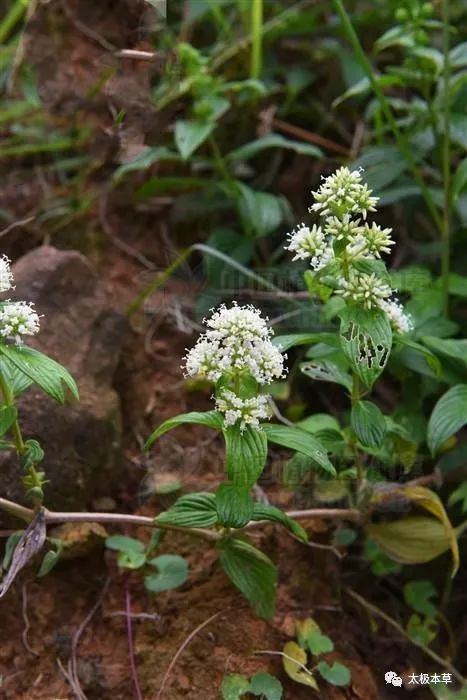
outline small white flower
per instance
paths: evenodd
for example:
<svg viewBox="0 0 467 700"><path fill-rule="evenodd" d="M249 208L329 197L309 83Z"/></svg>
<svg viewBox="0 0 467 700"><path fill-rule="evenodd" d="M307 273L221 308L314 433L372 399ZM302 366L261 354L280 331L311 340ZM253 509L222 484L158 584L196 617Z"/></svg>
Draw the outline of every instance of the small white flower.
<svg viewBox="0 0 467 700"><path fill-rule="evenodd" d="M316 272L321 270L329 264L335 259L334 251L332 245L328 245L320 256L315 256L311 259L310 263L313 268Z"/></svg>
<svg viewBox="0 0 467 700"><path fill-rule="evenodd" d="M315 202L309 210L318 212L322 216L334 215L341 219L346 215L353 214L361 214L365 220L368 211L374 211L378 198L370 195L372 191L362 181L361 171L357 170L351 171L346 167L341 167L336 172L324 179L323 183L317 191L312 192Z"/></svg>
<svg viewBox="0 0 467 700"><path fill-rule="evenodd" d="M3 255L0 259L0 293L7 291L12 288L13 276L11 270L11 262L7 256Z"/></svg>
<svg viewBox="0 0 467 700"><path fill-rule="evenodd" d="M313 225L312 229L302 223L297 229L288 234L289 244L285 249L295 253L292 261L320 257L324 253L326 246L325 236L320 226Z"/></svg>
<svg viewBox="0 0 467 700"><path fill-rule="evenodd" d="M32 304L22 301L17 302L6 302L4 306L0 309L0 336L7 338L12 338L17 343L21 342L21 335L35 335L39 330L39 317Z"/></svg>
<svg viewBox="0 0 467 700"><path fill-rule="evenodd" d="M270 339L272 332L268 327L259 310L251 306L240 307L235 305L228 309L223 305L206 321L207 331L201 335L194 347L188 351L185 360L186 374L190 376L203 376L215 382L224 374L238 375L244 373L252 375L259 384L267 384L284 376L284 358L279 349L274 346Z"/></svg>
<svg viewBox="0 0 467 700"><path fill-rule="evenodd" d="M401 335L409 332L413 329L413 323L410 315L406 314L401 304L397 300L393 299L394 300L382 300L379 305L382 310L386 313L394 330Z"/></svg>
<svg viewBox="0 0 467 700"><path fill-rule="evenodd" d="M269 419L271 415L268 395L259 395L255 397L244 399L240 398L233 392L229 390L224 390L221 395L216 400L216 409L225 414L225 426L233 425L240 421L240 430L242 431L249 425L258 429L260 420Z"/></svg>
<svg viewBox="0 0 467 700"><path fill-rule="evenodd" d="M272 333L267 324L267 319L262 319L260 311L251 305L243 306L238 306L235 301L232 307L228 308L223 304L216 310L210 318L204 321L208 329L209 337L212 339L223 340L231 338L247 340L254 340L258 338L268 338Z"/></svg>
<svg viewBox="0 0 467 700"><path fill-rule="evenodd" d="M373 222L371 226L367 224L365 225L364 234L367 244L368 253L380 259L382 253L391 253L390 246L396 244L391 237L392 228L383 229L377 224Z"/></svg>
<svg viewBox="0 0 467 700"><path fill-rule="evenodd" d="M391 296L393 292L390 286L384 282L373 273L371 274L351 272L348 280L342 280L341 284L341 288L336 291L336 293L353 302L362 305L365 309L377 308L381 306L381 301Z"/></svg>
<svg viewBox="0 0 467 700"><path fill-rule="evenodd" d="M364 229L359 219L354 220L346 213L341 219L335 216L331 216L326 219L325 228L325 232L337 240L351 241L362 234Z"/></svg>

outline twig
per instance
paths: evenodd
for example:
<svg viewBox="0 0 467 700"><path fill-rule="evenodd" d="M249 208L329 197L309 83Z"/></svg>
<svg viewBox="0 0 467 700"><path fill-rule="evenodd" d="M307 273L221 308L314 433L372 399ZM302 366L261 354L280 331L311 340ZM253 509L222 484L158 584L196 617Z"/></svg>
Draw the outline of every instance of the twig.
<svg viewBox="0 0 467 700"><path fill-rule="evenodd" d="M282 120L274 118L271 123L273 127L307 142L321 146L330 151L337 153L346 157L350 157L350 153L349 149L327 138L298 126L290 124Z"/></svg>
<svg viewBox="0 0 467 700"><path fill-rule="evenodd" d="M23 645L28 652L34 656L39 657L40 655L35 651L31 647L29 643L28 637L28 633L30 628L30 623L27 612L27 584L25 583L22 587L22 615L24 623L24 626L22 634L22 639Z"/></svg>
<svg viewBox="0 0 467 700"><path fill-rule="evenodd" d="M352 598L368 611L382 619L408 641L421 649L425 654L442 667L446 668L463 686L467 681L461 674L448 660L443 658L428 647L412 639L403 627L396 621L384 612L348 587L344 587L344 591Z"/></svg>
<svg viewBox="0 0 467 700"><path fill-rule="evenodd" d="M179 657L195 636L215 619L226 611L219 611L210 617L191 632L179 648L173 658L164 676L159 690L157 695L156 700L161 700L163 691L165 687L168 678Z"/></svg>
<svg viewBox="0 0 467 700"><path fill-rule="evenodd" d="M102 36L97 32L76 18L74 14L67 4L67 0L62 0L62 7L65 14L75 27L84 35L101 46L101 48L113 53L117 51L117 47Z"/></svg>
<svg viewBox="0 0 467 700"><path fill-rule="evenodd" d="M126 514L90 512L54 512L44 508L43 511L46 524L69 522L94 522L124 524L157 528L161 529L185 532L199 536L211 541L217 541L221 536L215 532L198 528L183 528L159 523L150 517ZM0 509L29 523L34 516L34 511L4 498L0 498Z"/></svg>
<svg viewBox="0 0 467 700"><path fill-rule="evenodd" d="M127 629L128 647L130 662L130 666L135 696L136 700L143 700L140 687L138 675L135 658L132 624L131 601L129 589L127 587L125 596L126 610L126 621Z"/></svg>
<svg viewBox="0 0 467 700"><path fill-rule="evenodd" d="M216 532L199 528L191 528L179 527L157 522L154 518L128 514L92 512L56 512L43 508L46 524L69 522L94 522L124 524L185 532L213 541L219 540L222 536ZM357 521L361 520L361 512L356 509L334 509L316 508L318 509L297 510L287 511L286 514L290 517L299 520L314 518L334 519L339 518L346 520ZM31 520L34 515L34 511L6 499L0 497L0 509L27 522ZM265 521L251 521L246 528L254 528Z"/></svg>
<svg viewBox="0 0 467 700"><path fill-rule="evenodd" d="M5 235L15 228L23 226L33 221L36 217L34 215L25 218L21 220L16 221L7 226L4 230L0 230L0 237L4 236Z"/></svg>

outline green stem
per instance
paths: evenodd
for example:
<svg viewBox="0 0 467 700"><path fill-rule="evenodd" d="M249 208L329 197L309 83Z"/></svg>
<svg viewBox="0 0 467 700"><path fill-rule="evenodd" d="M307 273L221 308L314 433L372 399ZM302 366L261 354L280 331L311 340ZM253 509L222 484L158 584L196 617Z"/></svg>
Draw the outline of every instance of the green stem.
<svg viewBox="0 0 467 700"><path fill-rule="evenodd" d="M253 79L260 79L262 66L262 35L263 13L263 0L251 0L251 41L252 45L251 50L251 60L250 77Z"/></svg>
<svg viewBox="0 0 467 700"><path fill-rule="evenodd" d="M17 0L12 6L0 24L0 44L4 44L6 40L25 13L29 4L29 0Z"/></svg>
<svg viewBox="0 0 467 700"><path fill-rule="evenodd" d="M17 453L20 458L26 453L26 446L22 434L18 419L16 418L11 428ZM3 395L5 405L9 407L16 407L13 391L7 379L4 374L0 371L0 389ZM42 487L41 480L38 475L34 465L28 467L27 472L31 478L32 486L40 488ZM36 496L32 498L36 508L40 507L43 499Z"/></svg>
<svg viewBox="0 0 467 700"><path fill-rule="evenodd" d="M335 6L345 32L355 52L357 60L364 71L369 81L373 91L381 106L381 109L393 133L399 149L408 164L414 178L420 189L429 211L436 225L441 232L442 228L442 223L431 194L425 183L412 153L410 145L400 130L385 95L376 78L371 64L366 55L353 26L349 16L343 4L342 0L333 0Z"/></svg>
<svg viewBox="0 0 467 700"><path fill-rule="evenodd" d="M5 405L9 407L15 407L14 396L8 381L2 372L0 372L0 389L3 395ZM25 444L22 435L18 420L16 419L12 426L12 431L17 453L21 457L25 451Z"/></svg>
<svg viewBox="0 0 467 700"><path fill-rule="evenodd" d="M441 234L441 271L444 313L447 317L449 310L449 281L450 259L450 212L451 206L450 183L450 128L449 91L450 69L449 50L450 46L449 37L449 0L443 0L442 5L443 31L443 54L444 58L443 83L443 120L444 126L443 131L442 162L444 201Z"/></svg>
<svg viewBox="0 0 467 700"><path fill-rule="evenodd" d="M237 193L238 189L236 184L230 173L220 150L216 141L213 136L209 136L209 142L213 155L215 167L218 173L232 191L232 192Z"/></svg>

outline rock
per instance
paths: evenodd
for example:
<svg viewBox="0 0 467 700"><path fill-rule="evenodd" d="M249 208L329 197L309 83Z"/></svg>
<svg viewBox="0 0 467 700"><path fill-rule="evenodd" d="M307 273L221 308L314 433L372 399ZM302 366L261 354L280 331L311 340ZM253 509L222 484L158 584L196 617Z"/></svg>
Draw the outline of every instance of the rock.
<svg viewBox="0 0 467 700"><path fill-rule="evenodd" d="M50 508L76 510L88 506L93 498L110 494L117 484L123 463L120 452L121 418L119 397L112 387L113 379L127 326L124 319L111 308L92 266L84 256L75 251L63 251L44 245L28 253L14 265L15 291L14 298L34 302L41 317L41 329L39 335L28 340L28 344L49 355L67 368L76 380L80 394L80 402L71 398L64 406L58 405L38 388L32 386L18 401L21 428L25 437L37 439L46 453L42 464L50 481L45 488L45 503ZM10 498L24 500L20 469L15 455L0 453L0 467L2 471L2 494Z"/></svg>

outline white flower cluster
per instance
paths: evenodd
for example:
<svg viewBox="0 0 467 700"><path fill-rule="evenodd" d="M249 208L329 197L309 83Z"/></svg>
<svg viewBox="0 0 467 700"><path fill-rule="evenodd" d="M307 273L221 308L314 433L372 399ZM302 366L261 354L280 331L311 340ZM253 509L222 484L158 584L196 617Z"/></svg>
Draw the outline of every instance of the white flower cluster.
<svg viewBox="0 0 467 700"><path fill-rule="evenodd" d="M308 260L315 273L321 271L332 262L338 263L337 269L334 265L332 271L336 270L338 275L336 293L341 295L348 302L358 304L367 309L380 308L386 313L395 331L402 334L412 329L410 317L405 314L389 285L373 273L358 272L352 267L360 261L380 259L383 253L389 254L394 243L391 237L391 229L382 227L375 223L368 224L366 220L368 212L376 211L377 198L362 180L361 170L350 171L347 167L342 167L324 180L320 188L312 193L315 200L309 212L317 212L324 220L322 225L314 225L311 229L303 223L289 235L287 249L294 253L293 260Z"/></svg>
<svg viewBox="0 0 467 700"><path fill-rule="evenodd" d="M13 276L11 270L11 262L7 256L3 255L0 259L0 292L5 292L12 288Z"/></svg>
<svg viewBox="0 0 467 700"><path fill-rule="evenodd" d="M266 395L259 395L255 397L244 399L240 398L233 392L229 390L224 390L216 400L216 409L225 414L224 422L226 426L233 425L239 421L240 423L240 430L244 430L249 425L258 429L260 420L269 419L271 415L271 411L269 405L269 397Z"/></svg>
<svg viewBox="0 0 467 700"><path fill-rule="evenodd" d="M26 335L35 335L39 330L39 317L34 309L32 304L22 301L13 301L7 300L0 303L0 337L6 339L10 339L17 343L21 343L21 336ZM13 275L11 269L11 263L7 256L3 255L0 259L0 294L13 288Z"/></svg>
<svg viewBox="0 0 467 700"><path fill-rule="evenodd" d="M235 303L231 308L221 305L205 323L207 330L202 334L193 348L188 351L185 360L185 371L188 376L200 376L214 382L225 376L234 386L236 380L249 376L253 377L259 385L266 385L285 376L284 357L271 341L272 331L267 325L267 319L262 318L259 310L252 306L239 306ZM249 424L257 426L259 419L269 417L267 409L268 396L262 395L251 398L241 398L232 391L224 389L217 400L218 410L224 412L227 426L240 421L242 430Z"/></svg>
<svg viewBox="0 0 467 700"><path fill-rule="evenodd" d="M270 340L272 333L258 310L251 306L239 306L235 304L230 309L223 305L205 322L208 330L199 338L196 344L186 355L186 373L190 376L202 376L215 382L223 375L231 375L250 374L261 386L284 376L283 356Z"/></svg>
<svg viewBox="0 0 467 700"><path fill-rule="evenodd" d="M341 218L347 214L361 214L365 220L369 211L375 211L378 198L371 196L371 191L366 184L362 182L361 170L350 171L347 167L341 167L336 172L324 179L323 183L317 191L312 192L315 201L310 210L318 213L323 216L333 215Z"/></svg>

